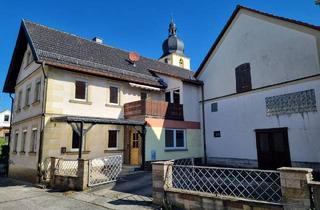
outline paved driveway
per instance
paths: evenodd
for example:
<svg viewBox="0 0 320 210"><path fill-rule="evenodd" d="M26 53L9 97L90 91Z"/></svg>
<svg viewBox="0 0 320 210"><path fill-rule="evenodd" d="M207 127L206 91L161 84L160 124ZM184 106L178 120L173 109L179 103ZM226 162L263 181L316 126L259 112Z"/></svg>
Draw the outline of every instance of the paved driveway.
<svg viewBox="0 0 320 210"><path fill-rule="evenodd" d="M111 209L128 209L133 210L158 209L160 208L152 204L152 178L150 172L139 172L120 178L116 183L112 183L93 188L83 192L75 192L71 191L65 192L58 192L37 188L27 183L0 177L0 210L30 210L42 210L46 209L53 210L64 210L68 209L85 210L90 209L94 210Z"/></svg>
<svg viewBox="0 0 320 210"><path fill-rule="evenodd" d="M83 192L75 192L67 196L71 197L77 200L93 203L107 208L114 209L159 209L159 207L152 204L152 179L151 172L137 172L137 173L126 176L119 179L116 183L112 183L93 188L87 191Z"/></svg>
<svg viewBox="0 0 320 210"><path fill-rule="evenodd" d="M92 209L97 210L105 210L106 208L93 203L90 203L70 198L63 193L59 192L52 192L34 187L27 183L21 182L14 180L0 177L0 210L50 210L65 210L69 209L82 210Z"/></svg>

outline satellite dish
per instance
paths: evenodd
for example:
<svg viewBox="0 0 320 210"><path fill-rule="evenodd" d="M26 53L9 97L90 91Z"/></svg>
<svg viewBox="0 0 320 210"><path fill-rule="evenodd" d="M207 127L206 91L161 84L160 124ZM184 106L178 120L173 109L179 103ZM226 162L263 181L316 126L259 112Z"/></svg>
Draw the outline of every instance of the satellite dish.
<svg viewBox="0 0 320 210"><path fill-rule="evenodd" d="M140 56L138 53L135 52L130 52L129 55L129 60L133 63L137 62L138 60L139 62Z"/></svg>

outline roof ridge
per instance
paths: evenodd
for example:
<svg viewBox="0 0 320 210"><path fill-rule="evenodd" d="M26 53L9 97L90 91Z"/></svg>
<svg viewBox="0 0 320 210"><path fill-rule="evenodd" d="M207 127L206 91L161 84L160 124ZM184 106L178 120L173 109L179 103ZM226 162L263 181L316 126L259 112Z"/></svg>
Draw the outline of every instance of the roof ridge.
<svg viewBox="0 0 320 210"><path fill-rule="evenodd" d="M102 46L110 48L121 51L128 54L133 51L126 50L124 49L111 46L104 43L97 43L93 41L83 37L81 37L77 35L67 32L59 30L55 28L54 28L41 24L28 20L24 20L23 18L23 22L24 22L36 25L47 29L55 31L61 33L78 38L85 41L101 46L102 44ZM187 70L180 67L165 63L160 61L153 58L148 57L140 55L141 58L153 61L158 62L165 65L176 68L182 71L182 70L184 71Z"/></svg>

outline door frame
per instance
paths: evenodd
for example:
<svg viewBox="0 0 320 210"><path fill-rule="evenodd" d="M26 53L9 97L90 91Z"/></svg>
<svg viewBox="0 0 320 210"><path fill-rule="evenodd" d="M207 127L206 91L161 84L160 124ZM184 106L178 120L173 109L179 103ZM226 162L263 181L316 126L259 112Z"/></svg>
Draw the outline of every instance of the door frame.
<svg viewBox="0 0 320 210"><path fill-rule="evenodd" d="M285 151L288 156L288 167L291 167L292 164L291 159L290 148L288 134L288 127L281 127L279 128L260 129L255 129L256 141L256 147L257 155L258 167L261 168L261 160L259 161L260 144L258 136L258 133L265 133L282 132L284 135L284 139L286 151Z"/></svg>

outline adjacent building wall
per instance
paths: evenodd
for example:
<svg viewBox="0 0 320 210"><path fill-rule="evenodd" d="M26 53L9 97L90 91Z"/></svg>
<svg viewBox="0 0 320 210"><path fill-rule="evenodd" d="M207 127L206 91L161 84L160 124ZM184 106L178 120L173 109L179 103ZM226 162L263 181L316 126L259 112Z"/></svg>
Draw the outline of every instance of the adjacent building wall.
<svg viewBox="0 0 320 210"><path fill-rule="evenodd" d="M320 88L319 76L314 76L320 74L319 63L319 42L320 32L312 29L250 12L242 9L236 17L210 57L202 72L198 78L204 82L207 153L210 162L215 164L252 167L258 167L257 156L255 129L262 129L288 127L288 133L290 153L293 166L306 165L319 168L320 158L319 154L320 148L319 138L320 134L319 95ZM315 89L317 104L317 112L299 113L275 116L267 116L265 98L310 89ZM252 91L244 93L236 93L236 85L235 68L244 63L250 63L251 73ZM218 112L211 112L211 106L216 101L218 105ZM221 137L214 137L213 131L221 131ZM301 78L312 77L308 79ZM296 82L286 83L290 81Z"/></svg>

